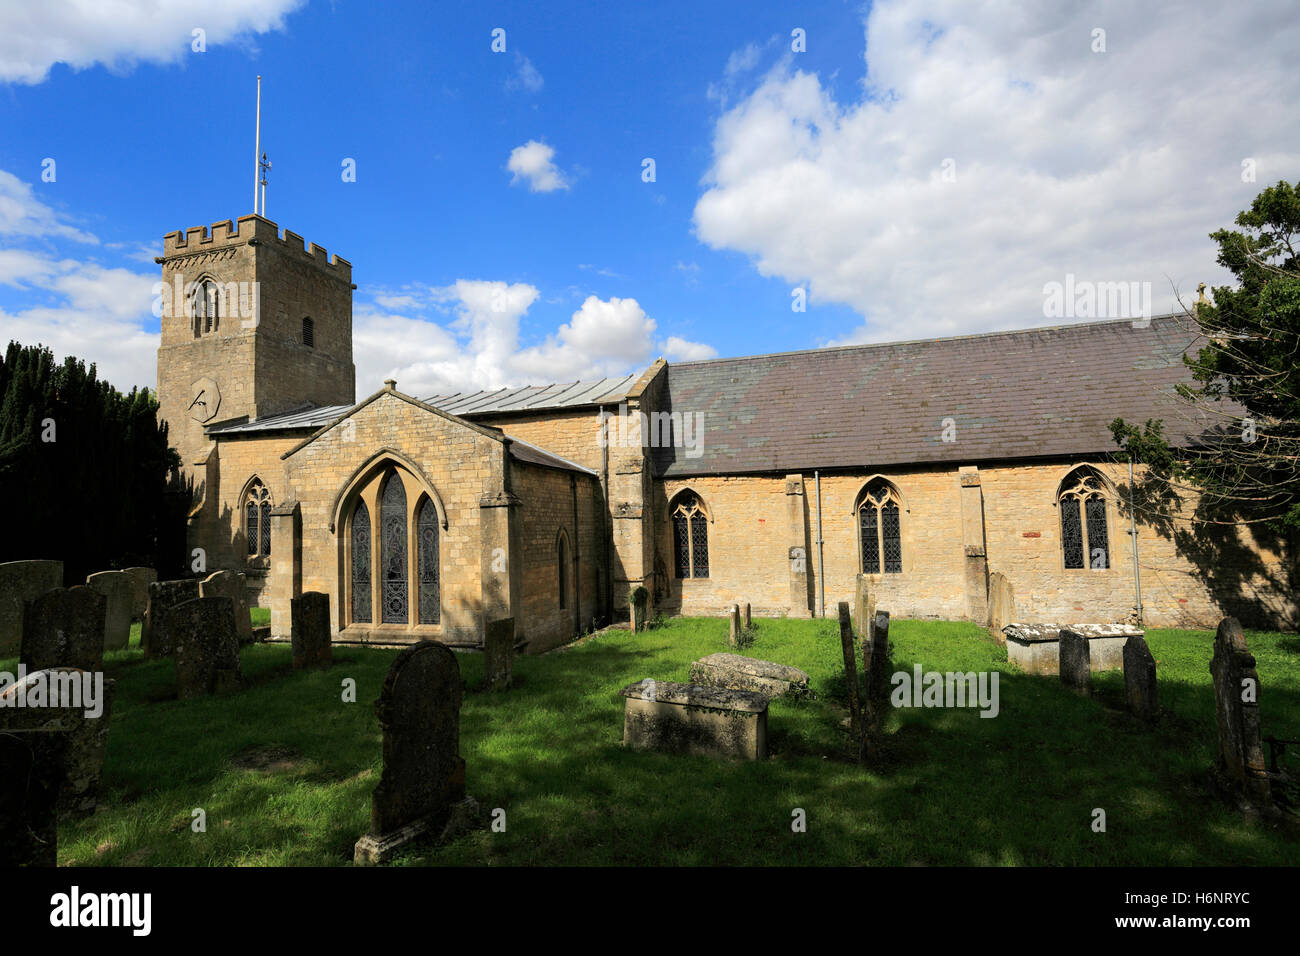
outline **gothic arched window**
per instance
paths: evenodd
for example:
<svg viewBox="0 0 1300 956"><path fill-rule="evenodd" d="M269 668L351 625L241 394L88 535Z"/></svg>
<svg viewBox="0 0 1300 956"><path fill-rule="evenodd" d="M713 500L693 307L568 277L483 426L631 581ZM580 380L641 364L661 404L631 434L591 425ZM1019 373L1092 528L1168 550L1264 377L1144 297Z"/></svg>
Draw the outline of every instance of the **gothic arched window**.
<svg viewBox="0 0 1300 956"><path fill-rule="evenodd" d="M708 519L699 497L689 491L678 496L670 512L672 517L676 574L677 578L709 578Z"/></svg>
<svg viewBox="0 0 1300 956"><path fill-rule="evenodd" d="M219 327L221 297L219 285L210 278L203 278L193 286L190 293L189 311L193 324L193 331L196 338L202 335L217 331Z"/></svg>
<svg viewBox="0 0 1300 956"><path fill-rule="evenodd" d="M858 521L862 573L870 574L902 572L901 525L901 506L897 492L890 483L881 479L875 479L864 489L856 509Z"/></svg>
<svg viewBox="0 0 1300 956"><path fill-rule="evenodd" d="M438 624L440 620L439 532L437 511L431 500L427 496L422 496L417 512L416 527L418 558L418 599L420 624Z"/></svg>
<svg viewBox="0 0 1300 956"><path fill-rule="evenodd" d="M384 623L408 623L408 552L406 494L399 476L394 472L385 481L381 497L380 513L381 535L382 617Z"/></svg>
<svg viewBox="0 0 1300 956"><path fill-rule="evenodd" d="M351 562L351 621L361 623L370 623L372 619L371 562L371 523L369 509L363 499L357 503L351 522L350 538Z"/></svg>
<svg viewBox="0 0 1300 956"><path fill-rule="evenodd" d="M269 493L260 479L255 478L247 487L242 510L244 518L244 531L247 543L247 553L250 558L270 556L271 530L270 524L271 500Z"/></svg>
<svg viewBox="0 0 1300 956"><path fill-rule="evenodd" d="M1058 497L1058 505L1060 509L1063 558L1065 569L1104 569L1110 566L1107 514L1107 498L1104 486L1099 477L1089 469L1077 469L1063 481Z"/></svg>

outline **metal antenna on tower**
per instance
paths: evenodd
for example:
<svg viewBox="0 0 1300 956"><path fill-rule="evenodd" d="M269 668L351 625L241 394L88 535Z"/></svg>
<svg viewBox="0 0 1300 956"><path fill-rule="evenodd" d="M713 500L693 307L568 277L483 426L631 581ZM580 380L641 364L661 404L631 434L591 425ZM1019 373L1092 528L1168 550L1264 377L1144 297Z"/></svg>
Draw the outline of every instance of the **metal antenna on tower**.
<svg viewBox="0 0 1300 956"><path fill-rule="evenodd" d="M272 165L268 160L265 153L263 153L259 164L261 171L260 187L261 185L261 216L265 219L266 209L266 188L268 184L268 180L266 174L270 169Z"/></svg>

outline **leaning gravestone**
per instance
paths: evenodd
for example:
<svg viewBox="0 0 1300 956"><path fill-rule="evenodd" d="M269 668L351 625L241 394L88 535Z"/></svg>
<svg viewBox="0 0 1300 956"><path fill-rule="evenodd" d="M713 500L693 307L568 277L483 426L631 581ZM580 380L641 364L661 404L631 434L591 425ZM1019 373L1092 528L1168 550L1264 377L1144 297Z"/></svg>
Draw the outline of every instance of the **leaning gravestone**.
<svg viewBox="0 0 1300 956"><path fill-rule="evenodd" d="M200 598L199 580L194 579L178 579L178 580L150 583L148 590L148 600L141 631L141 645L147 657L167 657L173 653L175 642L167 619L169 610L179 604Z"/></svg>
<svg viewBox="0 0 1300 956"><path fill-rule="evenodd" d="M383 773L373 795L370 831L358 840L354 848L354 863L371 864L385 862L399 849L428 833L437 834L448 824L457 803L465 800L465 764L459 753L459 721L462 692L460 669L454 653L440 643L423 641L401 652L391 665L375 708L383 734Z"/></svg>
<svg viewBox="0 0 1300 956"><path fill-rule="evenodd" d="M173 650L179 698L183 700L237 689L242 678L237 633L231 601L223 597L195 598L169 608L166 617L166 626L174 640Z"/></svg>
<svg viewBox="0 0 1300 956"><path fill-rule="evenodd" d="M1123 651L1123 667L1127 702L1131 712L1143 720L1154 720L1159 713L1157 692L1156 663L1143 636L1132 636L1126 641Z"/></svg>
<svg viewBox="0 0 1300 956"><path fill-rule="evenodd" d="M500 690L509 688L512 681L512 662L515 638L514 618L508 618L500 620L488 622L484 630L484 662L485 686L490 690Z"/></svg>
<svg viewBox="0 0 1300 956"><path fill-rule="evenodd" d="M11 657L17 654L21 647L24 607L25 602L52 589L61 588L63 584L63 565L61 561L41 560L25 560L0 563L0 658Z"/></svg>
<svg viewBox="0 0 1300 956"><path fill-rule="evenodd" d="M80 586L69 589L57 588L26 602L20 660L30 672L53 667L71 667L92 672L102 670L106 598L93 587Z"/></svg>
<svg viewBox="0 0 1300 956"><path fill-rule="evenodd" d="M103 644L104 650L119 650L128 647L133 605L133 584L129 575L122 571L106 571L88 575L85 584L105 596L106 602Z"/></svg>
<svg viewBox="0 0 1300 956"><path fill-rule="evenodd" d="M865 683L865 728L868 744L881 733L890 705L890 694L892 665L889 649L890 613L879 609L871 617L869 644L864 641L864 653L863 668Z"/></svg>
<svg viewBox="0 0 1300 956"><path fill-rule="evenodd" d="M291 599L291 636L293 667L299 669L329 665L332 661L332 653L329 594L312 591Z"/></svg>
<svg viewBox="0 0 1300 956"><path fill-rule="evenodd" d="M157 573L153 568L145 567L130 567L123 571L130 579L132 586L132 621L143 621L148 604L149 590L149 585L157 581Z"/></svg>
<svg viewBox="0 0 1300 956"><path fill-rule="evenodd" d="M1002 629L1015 622L1016 612L1012 587L1006 576L1000 572L992 572L989 577L989 612L990 618L989 627L992 634L1000 644L1006 644L1006 635Z"/></svg>
<svg viewBox="0 0 1300 956"><path fill-rule="evenodd" d="M750 603L746 603L743 608L742 623L743 628L748 631L752 626L752 620L751 607Z"/></svg>
<svg viewBox="0 0 1300 956"><path fill-rule="evenodd" d="M740 647L743 642L740 620L740 611L738 605L733 604L729 609L728 613L729 625L729 645L732 647Z"/></svg>
<svg viewBox="0 0 1300 956"><path fill-rule="evenodd" d="M230 570L223 570L212 573L200 583L199 597L226 597L230 599L234 609L237 635L240 646L253 643L253 632L249 607L246 596L246 577L244 573Z"/></svg>
<svg viewBox="0 0 1300 956"><path fill-rule="evenodd" d="M854 637L852 629L848 602L838 602L838 615L846 684L850 714L850 729L854 739L860 739L863 731L863 725L859 694L859 680L856 662Z"/></svg>
<svg viewBox="0 0 1300 956"><path fill-rule="evenodd" d="M1255 659L1249 652L1241 626L1234 617L1221 620L1216 633L1213 657L1210 665L1215 691L1218 734L1217 771L1234 792L1257 804L1271 804L1271 789L1262 746L1259 704L1260 686Z"/></svg>
<svg viewBox="0 0 1300 956"><path fill-rule="evenodd" d="M1059 676L1064 685L1082 696L1090 695L1091 688L1090 679L1091 675L1089 641L1086 636L1068 628L1062 628L1059 633Z"/></svg>

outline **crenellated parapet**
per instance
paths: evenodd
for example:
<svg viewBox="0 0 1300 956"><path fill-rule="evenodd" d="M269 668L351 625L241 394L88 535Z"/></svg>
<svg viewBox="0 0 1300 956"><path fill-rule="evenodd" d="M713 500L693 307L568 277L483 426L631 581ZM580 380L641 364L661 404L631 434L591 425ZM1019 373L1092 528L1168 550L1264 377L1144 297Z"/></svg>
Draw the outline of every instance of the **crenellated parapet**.
<svg viewBox="0 0 1300 956"><path fill-rule="evenodd" d="M164 253L159 262L195 255L210 253L219 249L243 245L263 245L279 249L287 253L312 260L316 265L331 272L343 281L351 282L351 262L337 255L330 256L325 248L313 243L305 244L303 237L287 229L281 234L276 223L257 215L240 217L234 225L230 220L168 233L164 237Z"/></svg>

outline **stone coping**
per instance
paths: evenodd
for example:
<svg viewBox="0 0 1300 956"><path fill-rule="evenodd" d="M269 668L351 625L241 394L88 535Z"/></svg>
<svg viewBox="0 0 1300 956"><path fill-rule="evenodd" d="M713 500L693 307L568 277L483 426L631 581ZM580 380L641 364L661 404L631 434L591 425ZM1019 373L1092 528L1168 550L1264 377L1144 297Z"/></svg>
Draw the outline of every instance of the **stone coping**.
<svg viewBox="0 0 1300 956"><path fill-rule="evenodd" d="M809 675L798 668L773 662L730 653L714 653L695 661L694 665L702 665L719 668L751 676L778 680L798 684L808 683Z"/></svg>
<svg viewBox="0 0 1300 956"><path fill-rule="evenodd" d="M726 710L750 713L762 713L768 709L768 696L748 691L650 679L644 679L625 687L619 692L619 696L631 699L720 710Z"/></svg>
<svg viewBox="0 0 1300 956"><path fill-rule="evenodd" d="M1065 628L1090 639L1140 636L1144 636L1145 630L1132 625L1119 623L1101 624L1028 624L1015 623L1004 626L1003 633L1010 639L1026 644L1059 641L1059 632Z"/></svg>

